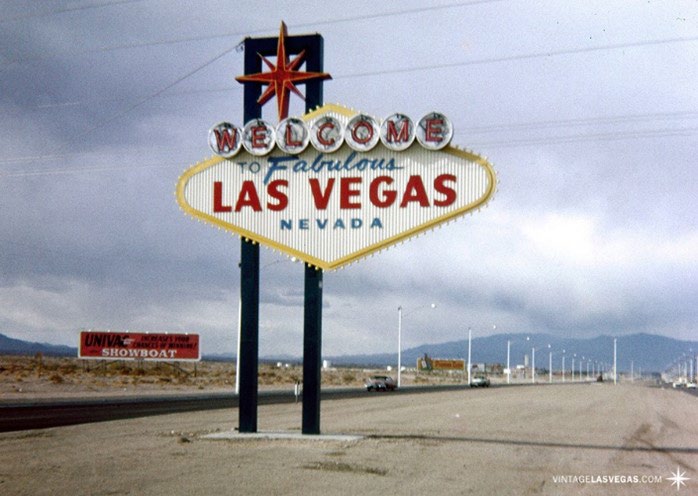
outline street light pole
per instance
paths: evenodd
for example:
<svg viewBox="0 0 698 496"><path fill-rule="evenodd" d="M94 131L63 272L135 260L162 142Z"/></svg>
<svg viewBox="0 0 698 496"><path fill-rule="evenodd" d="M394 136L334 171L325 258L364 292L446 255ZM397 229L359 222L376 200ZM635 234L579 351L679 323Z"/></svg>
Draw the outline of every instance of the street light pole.
<svg viewBox="0 0 698 496"><path fill-rule="evenodd" d="M470 327L468 329L468 383L469 387L471 384L471 373L472 369L471 360L471 345L472 331Z"/></svg>
<svg viewBox="0 0 698 496"><path fill-rule="evenodd" d="M510 357L510 351L511 341L507 339L507 384L510 384L511 378Z"/></svg>
<svg viewBox="0 0 698 496"><path fill-rule="evenodd" d="M398 367L397 376L397 384L398 390L401 386L401 351L402 347L401 343L402 323L402 307L398 305L398 360L397 369Z"/></svg>
<svg viewBox="0 0 698 496"><path fill-rule="evenodd" d="M242 309L241 296L239 296L238 312L237 333L237 344L236 367L236 373L235 394L239 396L240 388L240 360L242 343L241 336L241 329Z"/></svg>
<svg viewBox="0 0 698 496"><path fill-rule="evenodd" d="M614 384L617 384L617 338L614 338L614 353L613 360L614 358L614 363L613 368L614 366Z"/></svg>
<svg viewBox="0 0 698 496"><path fill-rule="evenodd" d="M532 383L536 384L535 383L535 347L532 347L532 358L531 369Z"/></svg>
<svg viewBox="0 0 698 496"><path fill-rule="evenodd" d="M565 350L563 350L562 353L562 381L564 384L565 380Z"/></svg>
<svg viewBox="0 0 698 496"><path fill-rule="evenodd" d="M402 332L402 306L398 306L398 364L397 383L397 387L400 388L401 384L401 376L402 360L401 356L402 352L401 336ZM431 309L436 308L436 304L434 303L429 305Z"/></svg>

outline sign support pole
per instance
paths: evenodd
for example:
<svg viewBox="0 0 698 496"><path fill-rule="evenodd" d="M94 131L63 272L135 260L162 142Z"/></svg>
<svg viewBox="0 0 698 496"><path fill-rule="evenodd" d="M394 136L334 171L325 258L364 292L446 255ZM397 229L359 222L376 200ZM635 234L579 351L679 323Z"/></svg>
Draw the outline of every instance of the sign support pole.
<svg viewBox="0 0 698 496"><path fill-rule="evenodd" d="M240 379L239 412L239 431L246 433L257 432L259 313L259 245L243 238L241 245L241 319ZM306 264L305 269L303 407L302 433L307 434L320 434L321 345L322 297L323 271ZM319 35L286 37L286 53L299 53L305 50L305 63L308 71L323 72L323 38ZM262 62L260 55L276 55L278 38L246 38L244 42L244 74L260 73ZM263 86L258 83L247 83L244 87L244 122L261 117L261 107L258 102ZM322 80L306 81L306 113L323 104Z"/></svg>
<svg viewBox="0 0 698 496"><path fill-rule="evenodd" d="M318 268L305 264L304 285L305 296L304 301L304 324L303 393L302 434L320 435L320 414L322 343L322 301L323 271ZM323 72L323 39L319 34L306 37L306 70L314 72ZM306 82L306 113L323 104L323 83L320 79Z"/></svg>
<svg viewBox="0 0 698 496"><path fill-rule="evenodd" d="M240 304L241 340L239 361L240 384L239 393L239 433L257 433L258 368L259 302L259 245L244 239L241 242L241 293Z"/></svg>
<svg viewBox="0 0 698 496"><path fill-rule="evenodd" d="M240 354L236 359L240 362L239 371L239 433L257 433L258 375L259 311L259 245L243 238L241 242L240 287ZM245 84L243 93L244 105L244 122L261 117L261 107L256 103L261 93L261 84ZM259 41L247 37L244 42L245 55L244 60L245 73L254 73L261 69L261 60L257 54Z"/></svg>
<svg viewBox="0 0 698 496"><path fill-rule="evenodd" d="M322 318L322 299L323 271L305 263L305 270L304 327L303 383L302 434L320 434L320 403L321 381L321 352Z"/></svg>
<svg viewBox="0 0 698 496"><path fill-rule="evenodd" d="M239 431L253 434L257 429L259 344L260 251L258 242L265 242L285 253L311 261L305 264L303 407L303 434L320 434L323 268L332 269L484 205L495 192L496 174L487 160L473 153L448 146L454 133L449 118L437 112L426 114L417 126L405 115L396 113L387 118L385 127L379 126L376 119L336 105L323 106L323 81L332 77L323 71L323 38L318 34L288 37L286 25L282 22L278 37L244 39L244 75L234 78L244 85L244 129L224 121L209 129L208 142L216 157L203 161L188 169L178 180L176 193L177 201L185 213L241 235L238 375L239 383ZM312 215L314 205L306 190L309 185L318 210L325 209L336 178L332 177L323 194L325 206L318 202L316 183L288 179L296 172L319 172L335 170L342 183L340 198L339 208L361 208L374 220L363 229L382 228L381 214L389 215L398 233L376 231L376 237L344 230L345 224L336 223L343 231L306 234L307 219L299 224L295 217ZM405 168L401 177L410 176L401 202L396 203L400 191L385 190L386 198L376 199L375 188L393 181L392 175L370 180L371 202L352 203L351 197L361 194L364 190L352 189L351 184L363 182L362 178L345 176L343 171L362 171L368 166L391 171ZM295 84L305 84L305 116L301 121L287 120L291 94L303 97ZM380 139L383 149L393 152L405 151L409 159L397 167L395 158L354 158L378 145ZM265 191L272 201L266 203L270 211L287 209L290 195L299 196L281 220L264 212L257 190ZM275 126L261 119L262 106L275 96L280 123ZM285 179L267 184L272 174L286 169ZM335 163L322 157L336 152L343 159ZM406 151L416 138L423 150ZM361 219L352 219L352 228L362 227ZM242 146L246 149L241 158L233 159ZM310 137L316 151L306 150ZM432 164L428 177L422 177L423 171ZM433 206L428 191L432 186L434 191ZM268 167L267 174L259 174L264 164ZM345 139L348 147L339 149ZM227 196L223 201L224 182ZM269 71L262 71L262 62Z"/></svg>

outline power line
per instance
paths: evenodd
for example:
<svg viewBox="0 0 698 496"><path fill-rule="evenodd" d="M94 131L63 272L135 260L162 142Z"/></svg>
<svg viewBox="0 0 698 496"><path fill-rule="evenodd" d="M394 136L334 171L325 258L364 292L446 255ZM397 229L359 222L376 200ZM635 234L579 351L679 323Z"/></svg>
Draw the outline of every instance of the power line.
<svg viewBox="0 0 698 496"><path fill-rule="evenodd" d="M698 41L698 36L693 37L679 38L672 38L653 40L644 40L633 42L613 44L601 45L590 47L575 48L506 56L485 58L459 62L436 64L402 68L352 73L343 75L333 76L333 80L383 75L402 74L410 72L443 69L448 69L468 66L543 58L586 53L598 51L610 50L668 44L691 42Z"/></svg>
<svg viewBox="0 0 698 496"><path fill-rule="evenodd" d="M457 134L481 134L494 133L504 131L524 131L550 128L586 126L597 124L602 125L631 123L651 121L670 120L691 119L698 118L698 111L678 111L674 112L665 112L592 117L567 119L538 121L513 123L507 124L496 124L484 126L477 126L457 129Z"/></svg>
<svg viewBox="0 0 698 496"><path fill-rule="evenodd" d="M598 51L647 46L698 41L698 36L689 38L671 38L660 40L649 40L618 44L579 48L546 52L539 52L499 57L485 58L455 63L427 65L358 73L333 75L332 79L335 80L407 73L427 70L448 69L473 65L480 65L496 63L574 54ZM76 106L108 102L114 102L125 101L121 99L93 99L89 100L79 100L38 105L32 108L51 108ZM218 93L228 91L233 91L238 88L231 86L227 88L191 90L170 93L169 96L188 95L195 95L201 93ZM177 83L169 86L159 93L163 93Z"/></svg>
<svg viewBox="0 0 698 496"><path fill-rule="evenodd" d="M29 14L17 16L10 18L0 18L0 23L5 23L37 18L47 17L55 15L73 12L100 8L133 3L141 2L144 0L111 0L113 1L96 4L91 4L66 8L57 10L33 14Z"/></svg>
<svg viewBox="0 0 698 496"><path fill-rule="evenodd" d="M107 103L117 103L127 101L123 98L94 99L77 100L52 103L45 103L26 107L33 109L47 109L63 107L72 107L84 105L89 105ZM168 97L179 96L218 93L227 93L241 88L235 86L229 86L231 87L219 88L195 89L188 90L172 91L168 93Z"/></svg>
<svg viewBox="0 0 698 496"><path fill-rule="evenodd" d="M698 37L691 38L676 38L657 40L644 40L627 43L596 46L527 54L522 54L502 57L486 58L462 62L411 67L398 69L367 72L335 76L334 79L341 79L410 72L421 70L430 70L466 66L470 65L502 62L581 53L603 50L610 50L681 42L696 41ZM237 45L222 52L198 67L179 77L174 81L103 120L73 139L81 138L90 133L129 113L163 94L184 80L218 60L238 47ZM455 3L445 6L439 6L427 8L405 10L401 12L415 12L429 9L454 7ZM377 16L383 16L396 15L392 13L388 13L355 17L355 19L362 19L373 18ZM482 0L474 2L461 3L456 5L469 5L502 0ZM324 22L345 22L345 19Z"/></svg>
<svg viewBox="0 0 698 496"><path fill-rule="evenodd" d="M338 80L374 76L400 74L411 72L446 69L476 65L484 65L488 64L577 54L599 51L619 49L698 41L698 36L694 37L647 40L618 44L601 45L593 47L585 47L543 52L537 52L507 56L484 58L467 61L427 65L354 73L333 75L333 80ZM52 104L45 104L34 108L50 108L64 106L73 106L110 101L119 101L114 99L108 100L85 100L69 102L60 102ZM226 87L213 90L208 89L200 90L193 90L171 93L171 95L219 92L225 92ZM236 87L231 86L226 90L233 91ZM161 92L161 93L175 85L173 84Z"/></svg>
<svg viewBox="0 0 698 496"><path fill-rule="evenodd" d="M99 158L105 155L101 152L68 152L64 153L45 154L35 155L30 155L22 156L0 159L0 166L5 165L10 165L15 164L20 165L23 163L36 163L40 161L55 160L59 160L71 158L79 158L83 160L92 159L93 156ZM153 151L152 146L148 150Z"/></svg>
<svg viewBox="0 0 698 496"><path fill-rule="evenodd" d="M508 124L497 124L456 129L456 136L471 136L475 134L487 134L512 131L524 131L551 128L558 129L564 127L568 128L598 124L603 125L632 123L652 121L692 119L698 118L698 111L678 111L674 112L662 112L639 114L632 114L566 119L512 123ZM60 153L21 156L0 159L0 166L5 165L28 163L35 163L40 161L64 159L71 157L84 157L101 154L94 152L67 152ZM532 137L513 140L509 138L478 143L486 145L518 142L525 143L549 142L550 137ZM695 128L675 128L682 131L686 129L691 130ZM642 132L629 130L624 133Z"/></svg>
<svg viewBox="0 0 698 496"><path fill-rule="evenodd" d="M468 147L487 147L504 148L537 145L549 145L573 143L593 141L593 142L657 138L684 136L690 136L698 133L698 127L690 128L672 128L645 130L626 131L611 133L602 133L580 134L556 136L544 136L531 138L511 139L510 138L498 140L468 143Z"/></svg>
<svg viewBox="0 0 698 496"><path fill-rule="evenodd" d="M507 0L472 0L448 4L390 11L382 13L359 15L350 17L329 19L305 23L289 24L288 27L297 29L304 28L313 28L342 23L368 20L440 10L476 5L502 2ZM273 32L275 28L264 28L255 30L249 30L242 32L232 32L209 35L195 36L165 40L158 40L147 42L140 42L81 50L70 51L67 55L81 55L93 53L99 53L137 48L142 48L175 44L215 40L216 39L236 37L235 38ZM47 59L50 57L41 56L20 58L7 62L4 68L10 65ZM124 0L116 3L125 3L129 1L135 2L144 0Z"/></svg>
<svg viewBox="0 0 698 496"><path fill-rule="evenodd" d="M30 171L18 171L0 172L0 178L39 176L61 175L72 174L79 174L111 171L124 170L134 170L154 168L173 168L173 163L165 164L158 163L156 164L143 164L124 166L105 166L83 167L69 167L46 169L42 169Z"/></svg>
<svg viewBox="0 0 698 496"><path fill-rule="evenodd" d="M698 126L688 128L669 128L603 133L581 133L575 134L515 139L509 138L497 140L467 143L467 147L481 149L486 148L493 149L516 147L521 147L537 145L553 145L586 142L596 142L626 140L668 138L695 135L698 130ZM173 168L171 160L168 164L158 163L123 166L68 167L36 170L29 171L23 170L0 172L0 178L40 176L94 173L121 170L134 170L150 168ZM27 157L43 162L49 157ZM55 157L60 158L61 154ZM31 163L32 159L26 162Z"/></svg>
<svg viewBox="0 0 698 496"><path fill-rule="evenodd" d="M237 48L235 46L225 50L192 70L181 76L171 83L129 106L123 110L112 115L91 127L87 130L74 137L71 141L81 138L101 128L119 118L129 113L139 107L156 98L171 88L205 68L226 55Z"/></svg>

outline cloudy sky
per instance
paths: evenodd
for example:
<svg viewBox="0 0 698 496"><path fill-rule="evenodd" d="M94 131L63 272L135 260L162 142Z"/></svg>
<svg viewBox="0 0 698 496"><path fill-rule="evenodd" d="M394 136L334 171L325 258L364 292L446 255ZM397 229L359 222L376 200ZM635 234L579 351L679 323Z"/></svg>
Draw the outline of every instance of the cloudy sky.
<svg viewBox="0 0 698 496"><path fill-rule="evenodd" d="M698 313L698 5L693 1L606 0L577 2L520 0L359 2L349 10L345 1L299 2L255 1L89 0L32 2L1 0L0 17L0 332L20 339L75 345L80 328L201 333L204 352L234 352L239 288L239 238L185 216L174 199L175 183L186 168L211 155L206 138L209 127L222 120L241 123L243 87L233 79L244 71L240 42L247 36L276 36L282 19L291 35L319 32L325 41L325 69L334 77L324 85L325 99L380 117L399 111L417 119L433 109L447 114L455 125L454 143L489 157L499 176L496 198L484 210L324 277L323 354L390 352L397 346L397 307L403 306L403 346L464 339L470 326L477 337L502 332L543 332L567 338L644 332L695 340ZM303 267L275 251L262 249L260 354L302 354ZM300 115L303 102L295 98L290 113ZM272 102L264 115L274 119Z"/></svg>

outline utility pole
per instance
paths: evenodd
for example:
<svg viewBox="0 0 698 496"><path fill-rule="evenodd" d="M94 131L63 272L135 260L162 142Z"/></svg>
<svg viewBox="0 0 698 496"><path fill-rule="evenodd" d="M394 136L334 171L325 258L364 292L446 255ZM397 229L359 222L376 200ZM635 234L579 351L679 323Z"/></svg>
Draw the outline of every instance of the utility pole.
<svg viewBox="0 0 698 496"><path fill-rule="evenodd" d="M617 338L614 338L613 342L614 344L613 360L614 376L614 384L617 384Z"/></svg>
<svg viewBox="0 0 698 496"><path fill-rule="evenodd" d="M470 387L471 383L471 373L472 369L471 360L471 345L472 331L470 327L468 330L468 384Z"/></svg>

